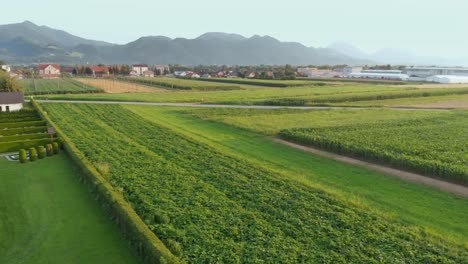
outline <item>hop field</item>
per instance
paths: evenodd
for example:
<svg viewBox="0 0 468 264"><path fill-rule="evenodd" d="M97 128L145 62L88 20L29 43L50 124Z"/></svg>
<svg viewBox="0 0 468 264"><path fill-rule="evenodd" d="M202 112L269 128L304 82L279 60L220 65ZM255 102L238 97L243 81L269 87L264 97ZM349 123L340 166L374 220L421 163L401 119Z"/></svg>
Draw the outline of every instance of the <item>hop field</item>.
<svg viewBox="0 0 468 264"><path fill-rule="evenodd" d="M468 148L468 112L462 111L439 117L402 121L398 120L384 123L373 123L323 128L299 128L280 131L280 136L286 139L322 148L333 152L351 155L370 160L383 163L459 183L468 185L468 156L466 152Z"/></svg>
<svg viewBox="0 0 468 264"><path fill-rule="evenodd" d="M466 260L466 248L440 238L434 237L417 228L406 226L368 212L322 191L300 184L266 168L232 156L144 119L118 105L90 105L44 104L45 110L84 155L97 167L101 164L109 164L103 173L117 190L121 191L147 225L161 238L173 253L192 263L206 263L210 262L231 263L248 262L295 263L328 262L338 263L361 262L389 262L461 263Z"/></svg>

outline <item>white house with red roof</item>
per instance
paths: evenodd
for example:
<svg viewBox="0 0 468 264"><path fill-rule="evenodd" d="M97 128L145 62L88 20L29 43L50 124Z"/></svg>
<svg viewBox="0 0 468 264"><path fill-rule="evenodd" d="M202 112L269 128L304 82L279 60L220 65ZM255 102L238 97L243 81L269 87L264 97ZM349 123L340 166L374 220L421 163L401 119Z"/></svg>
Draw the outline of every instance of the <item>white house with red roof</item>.
<svg viewBox="0 0 468 264"><path fill-rule="evenodd" d="M39 77L44 78L55 78L59 77L60 73L61 73L60 68L61 67L57 64L40 64L38 70Z"/></svg>
<svg viewBox="0 0 468 264"><path fill-rule="evenodd" d="M149 70L148 65L146 64L134 64L136 65L132 65L132 71L138 72L136 73L140 76L141 76L145 73L144 72Z"/></svg>
<svg viewBox="0 0 468 264"><path fill-rule="evenodd" d="M144 77L153 77L155 76L155 72L150 70L146 70L148 71L144 71L143 74Z"/></svg>

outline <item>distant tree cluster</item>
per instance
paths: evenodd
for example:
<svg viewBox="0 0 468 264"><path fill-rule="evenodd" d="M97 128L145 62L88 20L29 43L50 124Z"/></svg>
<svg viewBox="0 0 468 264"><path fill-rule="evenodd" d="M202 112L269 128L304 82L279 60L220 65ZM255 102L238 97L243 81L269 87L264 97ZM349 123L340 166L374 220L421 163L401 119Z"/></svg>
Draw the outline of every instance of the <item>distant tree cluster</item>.
<svg viewBox="0 0 468 264"><path fill-rule="evenodd" d="M16 79L11 77L8 73L4 71L0 71L0 92L17 92L22 90L22 88Z"/></svg>

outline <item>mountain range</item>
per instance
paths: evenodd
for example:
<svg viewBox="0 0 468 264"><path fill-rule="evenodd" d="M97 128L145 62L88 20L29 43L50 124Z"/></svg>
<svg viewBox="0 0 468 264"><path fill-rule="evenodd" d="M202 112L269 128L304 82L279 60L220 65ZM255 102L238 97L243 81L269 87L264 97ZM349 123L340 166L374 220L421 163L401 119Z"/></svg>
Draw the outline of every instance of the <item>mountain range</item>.
<svg viewBox="0 0 468 264"><path fill-rule="evenodd" d="M370 62L364 59L357 59L328 48L319 48L307 47L299 43L291 42L283 42L268 36L255 36L248 38L236 34L216 33L206 33L194 39L178 38L173 39L161 36L142 37L132 42L122 45L86 39L72 35L64 31L36 25L28 21L21 23L4 25L0 26L0 59L12 63L38 63L43 62L92 64L101 63L111 64L116 63L180 64L191 65L205 64L232 65L256 65L265 64L269 65L292 64L296 65L323 64L361 64Z"/></svg>
<svg viewBox="0 0 468 264"><path fill-rule="evenodd" d="M369 55L346 43L336 43L324 48L308 47L296 42L283 42L269 36L262 36L256 35L249 38L237 34L219 33L206 33L194 39L178 38L174 39L162 36L154 36L142 37L132 42L121 45L78 37L61 30L54 29L46 26L40 26L28 21L16 24L0 25L0 59L14 64L47 63L51 62L65 64L129 64L136 63L159 64L214 65L282 65L286 64L299 65L335 65L339 64L358 65L381 63L398 64L430 64L431 59L435 64L442 59L425 58L409 55L403 52L392 50L384 50L379 53Z"/></svg>
<svg viewBox="0 0 468 264"><path fill-rule="evenodd" d="M372 61L379 64L408 65L426 65L430 66L434 65L443 66L468 66L468 57L450 58L445 58L433 56L420 56L404 50L389 48L385 48L372 53L367 53L348 43L344 42L337 42L328 46L327 48L352 57Z"/></svg>

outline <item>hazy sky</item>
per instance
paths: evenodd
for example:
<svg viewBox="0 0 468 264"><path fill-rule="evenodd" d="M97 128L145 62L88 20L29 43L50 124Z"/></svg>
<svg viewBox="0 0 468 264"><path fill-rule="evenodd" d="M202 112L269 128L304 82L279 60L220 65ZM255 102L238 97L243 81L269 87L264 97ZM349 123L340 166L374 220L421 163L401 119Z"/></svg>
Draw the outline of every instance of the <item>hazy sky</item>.
<svg viewBox="0 0 468 264"><path fill-rule="evenodd" d="M404 49L418 54L445 57L468 57L468 0L446 0L442 1L428 0L331 0L292 0L284 1L250 0L223 1L207 0L186 1L156 0L123 1L119 0L82 0L74 1L52 0L24 0L22 1L2 1L1 8L6 11L0 17L0 24L16 23L28 20L40 25L44 25L64 30L82 37L118 43L127 43L142 36L153 35L193 38L206 32L221 32L238 33L245 36L260 35L269 35L280 40L300 42L308 46L323 47L337 41L343 41L355 45L368 53L383 48L393 48Z"/></svg>

